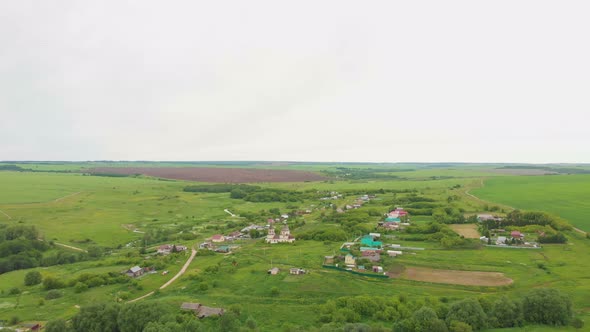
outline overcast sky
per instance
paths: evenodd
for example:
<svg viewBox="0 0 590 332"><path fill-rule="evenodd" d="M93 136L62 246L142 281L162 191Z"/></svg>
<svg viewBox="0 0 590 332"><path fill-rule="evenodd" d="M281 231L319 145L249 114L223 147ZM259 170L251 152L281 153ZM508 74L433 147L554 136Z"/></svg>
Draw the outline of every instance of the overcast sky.
<svg viewBox="0 0 590 332"><path fill-rule="evenodd" d="M17 1L0 1L0 160L249 160L350 161L590 162L590 1L578 1L334 1L79 1Z"/></svg>

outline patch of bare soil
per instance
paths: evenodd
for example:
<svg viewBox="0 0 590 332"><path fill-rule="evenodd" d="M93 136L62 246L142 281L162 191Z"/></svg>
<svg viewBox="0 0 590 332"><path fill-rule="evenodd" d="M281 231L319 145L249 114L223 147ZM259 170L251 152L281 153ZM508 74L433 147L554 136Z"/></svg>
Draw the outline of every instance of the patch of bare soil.
<svg viewBox="0 0 590 332"><path fill-rule="evenodd" d="M475 224L452 224L448 226L452 229L452 230L465 238L479 239L480 235Z"/></svg>
<svg viewBox="0 0 590 332"><path fill-rule="evenodd" d="M292 182L321 181L326 179L325 177L312 172L293 170L279 170L257 169L233 168L187 167L163 167L159 168L149 167L135 167L131 168L121 167L104 167L88 170L92 174L117 174L128 175L141 174L156 177L170 179L204 182L223 183L245 183L268 182Z"/></svg>
<svg viewBox="0 0 590 332"><path fill-rule="evenodd" d="M512 279L506 277L503 273L495 272L464 271L454 270L445 270L416 267L407 267L402 277L402 278L411 280L437 283L463 285L472 286L504 286L513 283Z"/></svg>

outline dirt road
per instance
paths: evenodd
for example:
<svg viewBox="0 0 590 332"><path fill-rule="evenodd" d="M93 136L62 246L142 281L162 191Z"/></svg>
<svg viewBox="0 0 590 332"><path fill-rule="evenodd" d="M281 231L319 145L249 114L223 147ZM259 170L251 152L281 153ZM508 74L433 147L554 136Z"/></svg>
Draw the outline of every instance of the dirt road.
<svg viewBox="0 0 590 332"><path fill-rule="evenodd" d="M179 272L171 279L160 287L159 289L163 289L167 287L185 273L189 266L192 262L198 251L193 248L190 256ZM141 300L150 296L154 294L155 292L156 291L152 291L142 296L132 300L131 300L126 303L132 303Z"/></svg>
<svg viewBox="0 0 590 332"><path fill-rule="evenodd" d="M4 211L0 210L0 213L6 216L9 220L13 218L12 217L6 213Z"/></svg>

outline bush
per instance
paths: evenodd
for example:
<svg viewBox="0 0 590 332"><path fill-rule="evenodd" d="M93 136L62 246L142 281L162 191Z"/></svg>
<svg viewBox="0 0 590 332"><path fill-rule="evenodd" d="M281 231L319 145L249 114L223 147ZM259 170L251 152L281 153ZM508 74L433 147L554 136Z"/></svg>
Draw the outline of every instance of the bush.
<svg viewBox="0 0 590 332"><path fill-rule="evenodd" d="M88 289L88 285L82 282L77 282L74 287L74 288L75 293L81 293L87 290Z"/></svg>
<svg viewBox="0 0 590 332"><path fill-rule="evenodd" d="M31 286L39 284L42 282L42 276L40 272L36 271L30 271L25 275L24 284L27 286Z"/></svg>
<svg viewBox="0 0 590 332"><path fill-rule="evenodd" d="M46 277L43 281L43 285L46 290L58 289L63 288L66 286L64 282L56 278L49 276L50 277Z"/></svg>
<svg viewBox="0 0 590 332"><path fill-rule="evenodd" d="M526 320L532 323L552 325L567 325L572 317L572 303L570 299L559 291L555 289L546 289L536 289L527 294L523 298L523 313Z"/></svg>
<svg viewBox="0 0 590 332"><path fill-rule="evenodd" d="M15 287L8 289L8 294L11 295L17 295L21 293L21 290L19 288Z"/></svg>
<svg viewBox="0 0 590 332"><path fill-rule="evenodd" d="M63 295L60 291L56 290L51 290L46 294L45 298L46 300L50 300L59 298L63 296Z"/></svg>

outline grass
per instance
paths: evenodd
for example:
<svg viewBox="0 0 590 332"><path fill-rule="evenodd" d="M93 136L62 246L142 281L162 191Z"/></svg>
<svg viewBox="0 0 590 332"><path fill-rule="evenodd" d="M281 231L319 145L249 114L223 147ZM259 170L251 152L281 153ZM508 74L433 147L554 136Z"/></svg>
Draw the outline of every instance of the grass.
<svg viewBox="0 0 590 332"><path fill-rule="evenodd" d="M567 220L575 226L585 231L590 231L590 199L590 175L556 175L554 176L534 176L500 177L491 178L485 181L485 186L471 191L472 194L482 199L511 206L520 209L545 211L559 216Z"/></svg>
<svg viewBox="0 0 590 332"><path fill-rule="evenodd" d="M279 330L285 324L309 327L317 325L317 305L338 297L352 295L397 296L402 294L417 298L443 296L450 300L473 296L497 296L505 294L517 297L536 287L555 287L569 294L573 299L576 312L590 319L590 285L587 281L587 272L590 267L590 241L572 231L567 234L571 243L566 245L548 245L540 250L485 248L477 250L442 250L436 243L428 242L385 240L411 247L425 247L425 251L407 252L387 263L398 266L475 271L501 272L515 281L512 285L495 287L448 285L400 279L376 280L321 268L323 256L337 253L341 243L298 240L294 245L270 245L255 240L240 242L241 248L229 255L197 256L184 276L145 301L161 301L175 307L185 301L195 301L226 308L233 304L241 304L244 317L252 315L265 330ZM199 238L181 243L191 246L221 230L214 229L239 220L223 212L226 207L236 214L276 208L286 211L289 204L307 207L319 201L284 203L253 203L231 199L227 193L218 194L186 193L181 190L187 183L182 181L161 181L145 178L117 178L86 176L77 174L0 172L0 209L11 216L10 220L0 213L0 223L18 223L36 225L46 238L84 248L89 244L79 242L88 238L98 245L115 248L133 241L141 241L143 235L130 230L171 229L187 224ZM139 280L142 290L123 285L101 286L76 295L71 287L64 290L64 296L39 306L39 301L46 293L41 286L25 287L22 282L27 271L14 271L0 276L0 319L8 319L15 314L24 320L46 320L56 317L70 318L77 310L75 306L100 301L113 301L123 292L128 292L131 298L138 297L158 288L181 268L186 258L182 256L174 259L160 258L170 272L166 277L159 274L149 275ZM471 191L477 196L495 203L556 213L584 227L584 219L578 219L588 211L583 198L588 195L590 176L514 177L499 176L487 179L485 188ZM457 177L452 179L428 180L421 178L438 173L427 169L416 171L421 176L411 180L383 181L332 181L304 183L279 183L265 186L294 190L334 190L417 189L419 194L446 202L447 196L458 195L460 199L453 203L469 212L481 211L483 203L464 195L466 189L480 183L482 174L470 171L463 174L458 170L438 172ZM126 255L137 258L137 248L116 250L104 259L39 269L43 274L68 279L82 273L99 273L124 270L133 265ZM306 225L293 233L321 227L340 227L335 224L322 224L319 210L305 217ZM385 212L394 194L385 194L368 204L369 208ZM306 276L288 276L289 267L302 267L311 272ZM25 292L19 297L5 294L12 287L18 287ZM265 273L272 265L281 268L282 272L275 277ZM531 196L548 203L525 206ZM412 217L413 222L421 223L431 221L429 216ZM207 273L206 268L219 265L219 273ZM279 288L279 296L273 296L270 290L274 287ZM371 226L380 217L371 217L366 224ZM352 201L355 197L348 197L337 204ZM76 192L80 194L55 201ZM208 285L206 290L200 289L203 283ZM539 331L552 330L540 326ZM458 183L462 187L450 189ZM543 262L545 269L538 268Z"/></svg>

